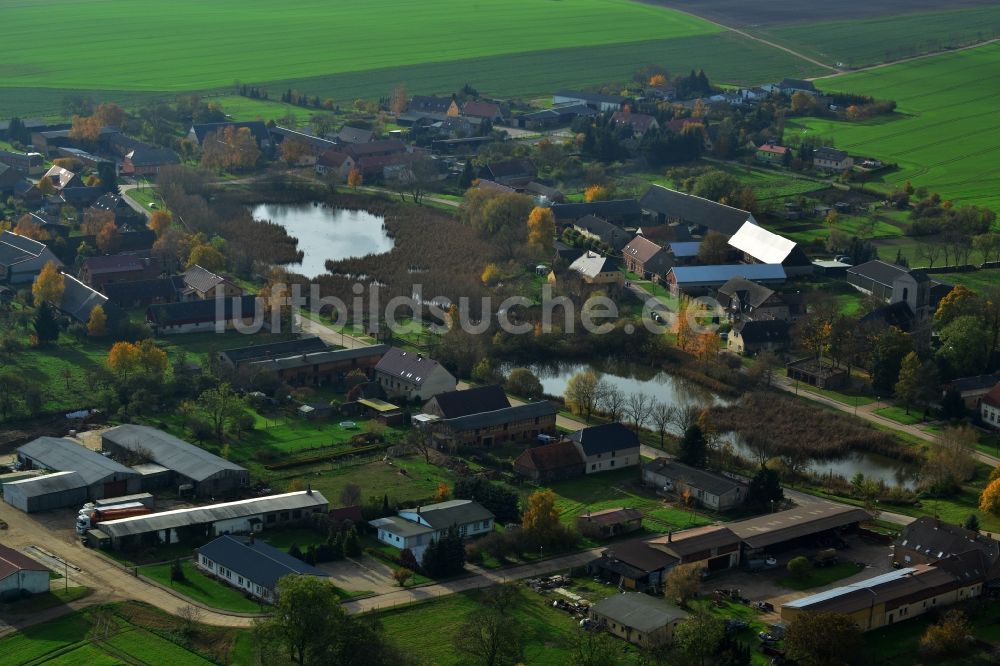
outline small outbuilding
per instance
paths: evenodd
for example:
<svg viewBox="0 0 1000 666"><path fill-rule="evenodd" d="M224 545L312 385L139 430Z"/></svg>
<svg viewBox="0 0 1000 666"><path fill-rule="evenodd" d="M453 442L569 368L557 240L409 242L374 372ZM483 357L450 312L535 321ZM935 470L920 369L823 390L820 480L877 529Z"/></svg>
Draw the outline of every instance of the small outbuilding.
<svg viewBox="0 0 1000 666"><path fill-rule="evenodd" d="M27 595L48 592L50 583L50 570L39 562L10 547L0 544L0 600L8 601L17 599Z"/></svg>
<svg viewBox="0 0 1000 666"><path fill-rule="evenodd" d="M596 603L590 609L590 619L598 625L602 626L610 633L629 642L644 648L650 648L668 644L673 641L674 630L679 623L688 617L688 613L662 599L641 593L630 592L612 596Z"/></svg>
<svg viewBox="0 0 1000 666"><path fill-rule="evenodd" d="M637 531L642 529L643 513L637 509L625 507L617 507L594 512L589 512L577 517L577 526L581 534L593 538L611 538Z"/></svg>

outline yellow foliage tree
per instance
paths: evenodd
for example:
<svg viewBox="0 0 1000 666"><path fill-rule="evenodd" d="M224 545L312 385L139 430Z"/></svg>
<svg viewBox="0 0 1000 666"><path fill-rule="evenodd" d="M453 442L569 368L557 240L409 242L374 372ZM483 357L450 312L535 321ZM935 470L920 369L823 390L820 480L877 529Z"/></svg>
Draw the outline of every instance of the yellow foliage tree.
<svg viewBox="0 0 1000 666"><path fill-rule="evenodd" d="M99 305L93 308L88 319L87 326L87 332L89 337L104 337L107 333L107 316L103 307Z"/></svg>
<svg viewBox="0 0 1000 666"><path fill-rule="evenodd" d="M935 326L940 329L955 319L963 316L980 314L982 307L978 294L964 285L958 284L941 299L934 314Z"/></svg>
<svg viewBox="0 0 1000 666"><path fill-rule="evenodd" d="M491 263L486 265L481 275L481 281L487 285L494 285L500 280L500 270L496 263Z"/></svg>
<svg viewBox="0 0 1000 666"><path fill-rule="evenodd" d="M606 201L611 199L614 193L612 188L609 186L595 184L587 187L584 192L584 198L586 202Z"/></svg>
<svg viewBox="0 0 1000 666"><path fill-rule="evenodd" d="M1000 476L991 481L984 489L981 494L979 508L982 511L990 513L994 515L1000 515Z"/></svg>
<svg viewBox="0 0 1000 666"><path fill-rule="evenodd" d="M347 183L350 187L355 188L360 187L363 183L363 174L361 170L355 167L351 169L348 175L347 179Z"/></svg>
<svg viewBox="0 0 1000 666"><path fill-rule="evenodd" d="M64 277L54 262L50 261L45 265L32 286L32 292L36 305L45 302L52 304L58 304L61 302L65 286L64 281Z"/></svg>
<svg viewBox="0 0 1000 666"><path fill-rule="evenodd" d="M150 376L157 378L162 378L166 373L168 366L168 357L165 351L156 346L151 338L147 338L138 343L138 363L143 372Z"/></svg>
<svg viewBox="0 0 1000 666"><path fill-rule="evenodd" d="M543 248L551 248L555 234L555 218L551 209L543 207L534 207L528 218L528 243L533 246Z"/></svg>
<svg viewBox="0 0 1000 666"><path fill-rule="evenodd" d="M37 188L43 196L47 196L52 195L55 191L54 185L50 177L44 176L37 182Z"/></svg>
<svg viewBox="0 0 1000 666"><path fill-rule="evenodd" d="M223 270L225 263L225 258L215 247L209 244L199 244L192 248L187 263L187 268L191 268L195 265L199 265L207 270L215 272Z"/></svg>
<svg viewBox="0 0 1000 666"><path fill-rule="evenodd" d="M170 213L162 210L158 210L153 212L147 224L148 228L154 232L159 239L164 233L172 224L172 217Z"/></svg>
<svg viewBox="0 0 1000 666"><path fill-rule="evenodd" d="M24 214L18 221L17 225L14 230L16 234L39 241L50 240L50 234L44 230L39 222L29 214Z"/></svg>
<svg viewBox="0 0 1000 666"><path fill-rule="evenodd" d="M137 345L126 341L114 343L109 351L106 363L110 371L116 375L120 381L124 383L127 379L138 367L139 349Z"/></svg>
<svg viewBox="0 0 1000 666"><path fill-rule="evenodd" d="M280 154L283 161L290 165L295 165L304 157L308 155L310 151L308 144L301 140L293 138L289 138L281 142L280 147Z"/></svg>
<svg viewBox="0 0 1000 666"><path fill-rule="evenodd" d="M447 483L441 482L437 487L435 495L435 501L440 502L447 500L447 499L450 494L450 489Z"/></svg>
<svg viewBox="0 0 1000 666"><path fill-rule="evenodd" d="M98 233L96 239L97 246L103 253L111 254L116 253L120 245L120 237L117 225L113 220L105 224Z"/></svg>
<svg viewBox="0 0 1000 666"><path fill-rule="evenodd" d="M661 87L666 85L667 81L666 77L662 74L656 74L651 76L648 83L650 87Z"/></svg>
<svg viewBox="0 0 1000 666"><path fill-rule="evenodd" d="M556 497L551 488L534 492L528 498L522 518L522 528L528 535L538 541L545 541L560 525L559 511L556 507Z"/></svg>

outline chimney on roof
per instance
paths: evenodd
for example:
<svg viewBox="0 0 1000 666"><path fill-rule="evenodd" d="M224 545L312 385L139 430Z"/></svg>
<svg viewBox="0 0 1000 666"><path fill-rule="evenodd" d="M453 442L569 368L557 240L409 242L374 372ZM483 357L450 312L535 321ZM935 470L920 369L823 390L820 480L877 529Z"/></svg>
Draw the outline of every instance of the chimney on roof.
<svg viewBox="0 0 1000 666"><path fill-rule="evenodd" d="M311 486L311 482L307 487L307 494L311 496L313 491L312 492Z"/></svg>
<svg viewBox="0 0 1000 666"><path fill-rule="evenodd" d="M668 530L668 543L671 543L672 541L672 529L670 530Z"/></svg>

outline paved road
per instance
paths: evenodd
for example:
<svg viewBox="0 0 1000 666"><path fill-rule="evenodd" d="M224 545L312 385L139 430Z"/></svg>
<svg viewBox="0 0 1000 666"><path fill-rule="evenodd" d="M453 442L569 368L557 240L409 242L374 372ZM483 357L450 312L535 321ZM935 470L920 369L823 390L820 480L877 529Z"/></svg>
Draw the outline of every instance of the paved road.
<svg viewBox="0 0 1000 666"><path fill-rule="evenodd" d="M371 341L340 332L324 324L298 314L295 314L296 322L301 328L305 332L319 337L329 344L354 349L373 345Z"/></svg>

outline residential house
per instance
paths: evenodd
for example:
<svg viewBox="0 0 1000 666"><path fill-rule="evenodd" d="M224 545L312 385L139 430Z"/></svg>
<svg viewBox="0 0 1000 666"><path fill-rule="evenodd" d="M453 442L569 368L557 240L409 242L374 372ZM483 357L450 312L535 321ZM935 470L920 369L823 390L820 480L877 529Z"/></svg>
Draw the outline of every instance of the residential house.
<svg viewBox="0 0 1000 666"><path fill-rule="evenodd" d="M578 275L582 281L588 284L613 285L620 287L624 284L624 275L620 269L620 261L613 257L605 257L592 251L587 251L567 267L569 271Z"/></svg>
<svg viewBox="0 0 1000 666"><path fill-rule="evenodd" d="M452 449L465 446L490 447L508 442L534 440L541 434L554 433L558 409L550 402L542 400L524 404L447 419L442 419L434 424L433 437L438 445Z"/></svg>
<svg viewBox="0 0 1000 666"><path fill-rule="evenodd" d="M803 92L812 95L818 95L818 91L812 81L788 78L786 78L771 88L777 88L782 94L791 95L797 92Z"/></svg>
<svg viewBox="0 0 1000 666"><path fill-rule="evenodd" d="M935 517L923 516L905 526L893 543L891 557L893 565L898 567L922 564L935 564L943 559L974 551L982 554L988 569L1000 566L1000 541L995 540L990 534L966 529L962 526L946 523ZM1000 575L1000 569L995 574Z"/></svg>
<svg viewBox="0 0 1000 666"><path fill-rule="evenodd" d="M39 562L8 546L0 544L0 601L15 601L31 594L39 594L48 592L50 587L50 570Z"/></svg>
<svg viewBox="0 0 1000 666"><path fill-rule="evenodd" d="M617 128L626 128L633 138L642 139L643 135L650 131L659 129L659 125L655 117L639 113L634 113L627 111L615 111L611 117L611 124Z"/></svg>
<svg viewBox="0 0 1000 666"><path fill-rule="evenodd" d="M583 476L585 472L585 463L575 444L568 439L530 447L524 450L514 461L514 472L540 485Z"/></svg>
<svg viewBox="0 0 1000 666"><path fill-rule="evenodd" d="M375 379L390 397L401 397L407 400L417 400L426 401L440 393L456 390L457 379L439 363L420 354L406 351L394 347L387 350L374 369Z"/></svg>
<svg viewBox="0 0 1000 666"><path fill-rule="evenodd" d="M58 166L53 166L44 174L43 178L47 178L52 184L56 192L61 192L66 189L83 186L83 182L78 175L68 170Z"/></svg>
<svg viewBox="0 0 1000 666"><path fill-rule="evenodd" d="M828 147L821 147L814 150L813 155L813 164L814 168L822 170L840 172L850 169L853 165L853 159L847 152Z"/></svg>
<svg viewBox="0 0 1000 666"><path fill-rule="evenodd" d="M610 581L621 589L657 593L662 591L667 572L681 561L661 548L653 548L644 537L615 543L602 552L600 556L587 564L588 572L598 575Z"/></svg>
<svg viewBox="0 0 1000 666"><path fill-rule="evenodd" d="M480 176L504 185L512 187L517 187L525 185L534 179L536 175L536 169L533 163L525 158L517 158L487 164L481 169Z"/></svg>
<svg viewBox="0 0 1000 666"><path fill-rule="evenodd" d="M148 146L143 146L132 150L125 155L122 161L121 170L123 174L137 176L150 176L158 174L163 167L180 164L180 159L176 152L167 148Z"/></svg>
<svg viewBox="0 0 1000 666"><path fill-rule="evenodd" d="M727 347L730 352L740 355L754 356L761 352L777 352L787 349L790 344L790 323L784 320L744 320L734 323L727 339Z"/></svg>
<svg viewBox="0 0 1000 666"><path fill-rule="evenodd" d="M586 216L590 215L619 226L626 226L635 224L642 219L642 210L639 206L639 202L634 199L613 199L609 201L593 201L586 203L574 203L554 204L551 208L556 220L556 224L560 226L567 226Z"/></svg>
<svg viewBox="0 0 1000 666"><path fill-rule="evenodd" d="M2 231L0 235L0 284L30 284L50 261L60 268L64 265L47 246L40 242L8 231Z"/></svg>
<svg viewBox="0 0 1000 666"><path fill-rule="evenodd" d="M263 306L258 297L253 295L246 295L239 297L224 297L165 304L155 304L147 308L146 319L156 332L161 335L197 332L214 332L230 330L239 326L249 331L268 326L264 318Z"/></svg>
<svg viewBox="0 0 1000 666"><path fill-rule="evenodd" d="M945 385L945 391L954 390L960 395L967 409L978 412L981 404L986 395L1000 382L1000 375L993 374L956 378Z"/></svg>
<svg viewBox="0 0 1000 666"><path fill-rule="evenodd" d="M635 466L641 464L639 439L636 433L620 423L615 422L596 426L586 427L569 435L569 439L573 441L585 461L587 474L597 473Z"/></svg>
<svg viewBox="0 0 1000 666"><path fill-rule="evenodd" d="M768 142L757 147L755 155L755 159L759 162L766 164L772 164L783 165L789 154L789 148Z"/></svg>
<svg viewBox="0 0 1000 666"><path fill-rule="evenodd" d="M414 95L409 101L407 108L407 112L431 113L444 115L447 114L449 108L453 102L453 98L432 96Z"/></svg>
<svg viewBox="0 0 1000 666"><path fill-rule="evenodd" d="M713 231L732 237L746 222L757 224L752 213L706 199L653 184L640 200L640 205L644 213L658 223L682 223L688 226L693 232L702 233Z"/></svg>
<svg viewBox="0 0 1000 666"><path fill-rule="evenodd" d="M277 599L277 583L286 576L310 576L326 579L328 574L262 541L257 541L252 533L248 538L225 534L197 549L194 561L197 567L211 576L221 580L247 594L266 603L274 603Z"/></svg>
<svg viewBox="0 0 1000 666"><path fill-rule="evenodd" d="M994 429L1000 429L1000 385L997 385L984 396L980 404L980 420L985 424Z"/></svg>
<svg viewBox="0 0 1000 666"><path fill-rule="evenodd" d="M792 311L783 295L765 286L742 277L733 277L728 280L718 289L716 297L729 322L778 320L787 322L793 320Z"/></svg>
<svg viewBox="0 0 1000 666"><path fill-rule="evenodd" d="M503 114L499 105L494 103L472 100L467 102L462 106L461 113L462 116L477 118L490 121L491 123L496 124L503 122Z"/></svg>
<svg viewBox="0 0 1000 666"><path fill-rule="evenodd" d="M58 193L58 199L61 203L74 208L81 209L91 205L104 194L104 190L98 186L82 186L78 187L71 187L64 189Z"/></svg>
<svg viewBox="0 0 1000 666"><path fill-rule="evenodd" d="M525 194L534 195L540 205L548 205L562 203L565 201L565 196L559 189L534 181L530 181L523 189Z"/></svg>
<svg viewBox="0 0 1000 666"><path fill-rule="evenodd" d="M594 512L589 511L577 517L577 527L582 535L592 538L611 538L641 530L643 515L641 511L633 508L617 507Z"/></svg>
<svg viewBox="0 0 1000 666"><path fill-rule="evenodd" d="M266 124L261 121L231 121L222 122L195 124L191 127L187 136L188 140L192 141L201 146L209 135L221 132L228 128L241 129L247 129L253 137L259 148L264 149L271 147L272 143L269 131Z"/></svg>
<svg viewBox="0 0 1000 666"><path fill-rule="evenodd" d="M593 215L587 215L573 222L573 228L585 237L600 241L616 252L620 252L629 242L631 236L620 227Z"/></svg>
<svg viewBox="0 0 1000 666"><path fill-rule="evenodd" d="M409 549L418 561L422 560L424 552L429 544L445 536L450 529L455 528L462 538L471 538L493 532L495 518L493 514L476 502L464 499L458 499L399 511L398 515L369 521L369 525L376 529L377 540L400 549Z"/></svg>
<svg viewBox="0 0 1000 666"><path fill-rule="evenodd" d="M846 274L847 282L860 292L873 297L893 307L902 303L900 315L909 320L902 327L907 331L910 323L923 320L932 315L936 309L939 301L950 290L951 286L930 278L924 270L906 268L876 259L847 269ZM875 310L871 316L878 316L879 310Z"/></svg>
<svg viewBox="0 0 1000 666"><path fill-rule="evenodd" d="M36 152L22 153L0 150L0 164L10 167L16 172L24 176L41 176L44 172L44 158L41 154Z"/></svg>
<svg viewBox="0 0 1000 666"><path fill-rule="evenodd" d="M779 264L733 264L729 265L674 266L667 274L666 281L672 293L676 296L683 294L690 296L705 294L717 289L734 277L740 277L764 284L783 284L786 278L784 268Z"/></svg>
<svg viewBox="0 0 1000 666"><path fill-rule="evenodd" d="M82 262L79 275L82 281L95 288L101 290L109 283L153 279L160 275L161 267L158 259L133 255L123 255L109 255L89 257Z"/></svg>
<svg viewBox="0 0 1000 666"><path fill-rule="evenodd" d="M508 397L501 386L494 384L460 390L447 391L439 393L431 398L423 405L422 412L440 417L442 419L452 419L511 407Z"/></svg>
<svg viewBox="0 0 1000 666"><path fill-rule="evenodd" d="M660 279L667 274L671 267L671 259L669 253L661 246L647 239L642 235L637 235L634 239L624 246L622 250L623 259L626 270L636 274L642 278Z"/></svg>
<svg viewBox="0 0 1000 666"><path fill-rule="evenodd" d="M101 196L90 206L90 210L110 213L114 216L114 220L120 228L124 227L145 228L146 224L146 218L144 214L138 211L121 196L115 193L106 193Z"/></svg>
<svg viewBox="0 0 1000 666"><path fill-rule="evenodd" d="M718 511L728 511L741 505L746 497L747 487L744 483L725 476L687 465L668 458L660 457L642 466L642 477L644 484L653 487L661 494L681 496L687 495L694 502L711 510Z"/></svg>
<svg viewBox="0 0 1000 666"><path fill-rule="evenodd" d="M25 182L23 174L22 174L14 168L5 164L0 163L0 195L11 196L20 184Z"/></svg>
<svg viewBox="0 0 1000 666"><path fill-rule="evenodd" d="M553 95L553 106L572 104L576 104L585 105L600 112L609 111L620 111L627 102L627 98L619 96L569 90L560 90Z"/></svg>
<svg viewBox="0 0 1000 666"><path fill-rule="evenodd" d="M203 300L209 300L221 295L228 298L243 295L243 290L228 279L204 268L199 265L194 265L182 274L184 289L181 297L182 301Z"/></svg>

